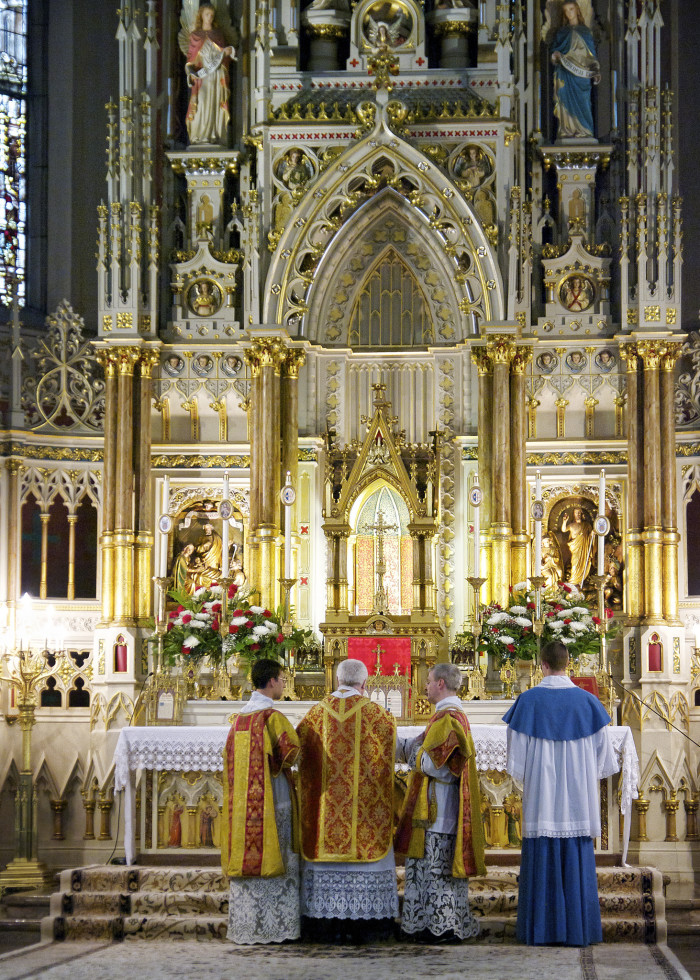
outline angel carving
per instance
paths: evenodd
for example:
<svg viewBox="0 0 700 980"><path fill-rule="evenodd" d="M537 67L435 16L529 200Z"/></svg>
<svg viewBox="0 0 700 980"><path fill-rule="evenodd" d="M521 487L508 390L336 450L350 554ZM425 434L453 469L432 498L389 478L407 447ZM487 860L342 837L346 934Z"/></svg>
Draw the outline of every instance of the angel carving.
<svg viewBox="0 0 700 980"><path fill-rule="evenodd" d="M180 31L178 37L180 47L187 60L185 68L187 82L191 90L186 120L190 144L226 145L230 115L229 104L230 91L229 78L229 62L236 57L233 45L235 38L228 11L226 0L217 0L199 5L199 0L183 0Z"/></svg>
<svg viewBox="0 0 700 980"><path fill-rule="evenodd" d="M594 126L591 102L592 85L599 83L601 78L594 37L591 28L593 13L591 0L550 0L547 5L542 33L544 41L550 45L552 62L554 66L554 113L558 120L557 138L594 138Z"/></svg>
<svg viewBox="0 0 700 980"><path fill-rule="evenodd" d="M410 35L411 29L410 22L401 8L390 21L384 13L384 7L389 8L389 18L391 14L391 4L381 4L379 10L371 9L365 25L366 40L374 53L380 53L401 46Z"/></svg>

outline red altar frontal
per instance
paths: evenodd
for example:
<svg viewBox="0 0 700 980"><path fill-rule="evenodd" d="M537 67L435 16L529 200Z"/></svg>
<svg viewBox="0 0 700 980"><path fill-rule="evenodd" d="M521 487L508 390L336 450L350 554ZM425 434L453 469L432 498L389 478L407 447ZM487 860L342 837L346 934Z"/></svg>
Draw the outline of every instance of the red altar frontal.
<svg viewBox="0 0 700 980"><path fill-rule="evenodd" d="M370 675L375 675L378 655L382 676L394 675L397 663L399 668L399 674L411 677L411 640L410 636L387 637L379 636L367 637L349 636L347 642L347 658L361 660L367 667Z"/></svg>

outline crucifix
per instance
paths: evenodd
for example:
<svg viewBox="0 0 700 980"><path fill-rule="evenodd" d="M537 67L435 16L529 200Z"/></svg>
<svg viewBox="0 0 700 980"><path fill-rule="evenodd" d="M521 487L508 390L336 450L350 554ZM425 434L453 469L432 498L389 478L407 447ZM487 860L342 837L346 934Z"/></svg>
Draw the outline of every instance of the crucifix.
<svg viewBox="0 0 700 980"><path fill-rule="evenodd" d="M380 511L375 524L367 526L367 530L375 533L377 542L375 567L376 573L376 588L374 600L373 614L379 614L388 612L388 595L384 583L384 577L386 566L384 559L384 536L386 532L399 530L397 525L386 523L383 515Z"/></svg>
<svg viewBox="0 0 700 980"><path fill-rule="evenodd" d="M381 676L381 655L384 651L378 643L376 648L370 652L376 655L375 676Z"/></svg>

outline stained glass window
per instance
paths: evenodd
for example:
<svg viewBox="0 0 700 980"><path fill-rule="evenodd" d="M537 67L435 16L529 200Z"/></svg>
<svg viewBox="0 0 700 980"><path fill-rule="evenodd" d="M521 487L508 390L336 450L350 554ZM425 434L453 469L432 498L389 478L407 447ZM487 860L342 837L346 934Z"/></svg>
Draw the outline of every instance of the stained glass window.
<svg viewBox="0 0 700 980"><path fill-rule="evenodd" d="M23 303L25 298L26 216L26 182L25 178L26 126L27 49L26 41L27 0L0 0L0 179L2 183L0 190L0 303L9 304L16 284L18 300Z"/></svg>

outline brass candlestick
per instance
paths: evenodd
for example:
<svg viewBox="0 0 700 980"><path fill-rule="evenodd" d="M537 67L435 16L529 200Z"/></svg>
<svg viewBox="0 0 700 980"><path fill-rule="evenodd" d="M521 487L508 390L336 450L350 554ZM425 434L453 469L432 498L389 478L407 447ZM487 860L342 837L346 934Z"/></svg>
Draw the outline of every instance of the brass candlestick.
<svg viewBox="0 0 700 980"><path fill-rule="evenodd" d="M279 581L284 592L284 622L282 626L282 632L286 638L290 636L293 630L293 626L291 620L291 606L290 597L291 591L297 580L296 578L280 577ZM299 700L295 687L295 676L296 672L292 652L288 650L287 657L287 675L283 697L293 700Z"/></svg>
<svg viewBox="0 0 700 980"><path fill-rule="evenodd" d="M597 627L601 640L601 645L599 659L599 669L602 673L607 675L608 671L607 652L607 619L605 609L604 590L604 586L607 579L607 575L596 575L592 576L596 589L598 605L598 617L600 621Z"/></svg>
<svg viewBox="0 0 700 980"><path fill-rule="evenodd" d="M538 685L542 681L543 677L541 666L541 653L542 639L544 628L544 622L542 596L543 589L546 581L544 576L531 576L530 582L534 590L535 600L535 609L532 621L532 628L537 641L535 660L530 667L530 674L529 687L531 688Z"/></svg>
<svg viewBox="0 0 700 980"><path fill-rule="evenodd" d="M222 575L219 580L219 584L222 588L221 607L219 622L219 630L222 646L222 658L220 668L215 674L214 692L220 697L230 697L231 693L230 676L226 666L226 659L224 646L230 634L229 629L230 624L228 591L233 582L233 578ZM239 662L238 653L234 651L234 669L238 672Z"/></svg>
<svg viewBox="0 0 700 980"><path fill-rule="evenodd" d="M157 587L156 623L157 649L155 671L156 676L169 671L169 668L165 669L163 662L163 638L166 632L167 624L165 613L166 600L168 591L173 581L171 577L165 576L154 576L153 580Z"/></svg>

